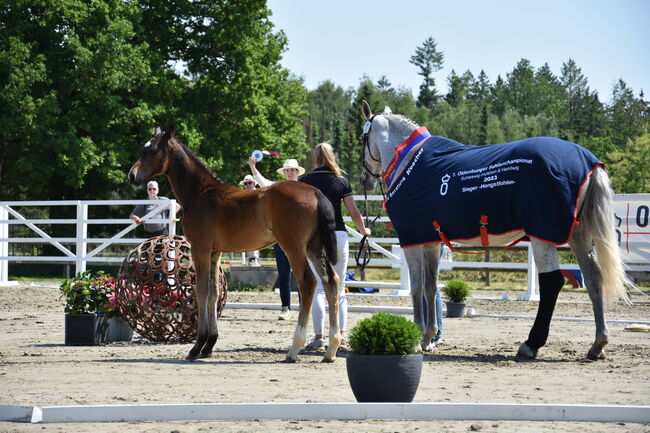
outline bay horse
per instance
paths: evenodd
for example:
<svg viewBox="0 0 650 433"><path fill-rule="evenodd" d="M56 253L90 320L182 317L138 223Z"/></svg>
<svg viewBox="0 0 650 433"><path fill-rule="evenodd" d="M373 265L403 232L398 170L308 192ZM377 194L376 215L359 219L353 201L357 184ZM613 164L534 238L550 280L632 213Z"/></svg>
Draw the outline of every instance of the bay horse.
<svg viewBox="0 0 650 433"><path fill-rule="evenodd" d="M341 339L338 321L338 296L339 278L333 267L337 260L334 211L330 201L317 189L301 182L283 181L260 189L244 190L221 181L182 143L175 136L174 126L164 132L157 126L152 138L145 144L140 156L128 173L128 181L136 187L151 177L163 174L167 176L175 194L184 211L183 224L184 234L190 243L197 276L195 295L198 311L198 330L196 342L187 356L188 360L210 357L218 336L216 304L218 298L216 279L222 253L257 250L269 247L277 242L286 254L298 282L301 298L299 314L292 345L286 357L286 362L296 362L299 350L305 345L307 327L316 281L308 263L309 258L321 278L329 305L329 319L330 323L329 346L324 356L323 362L334 362Z"/></svg>
<svg viewBox="0 0 650 433"><path fill-rule="evenodd" d="M424 332L422 348L427 351L433 348L432 339L437 333L436 308L428 308L425 316L422 299L424 294L428 305L435 305L440 245L445 242L453 251L451 242L473 246L511 245L526 237L530 240L538 273L540 300L537 315L528 337L519 347L517 355L524 358L535 358L547 339L553 311L564 279L559 268L556 245L568 243L578 262L593 306L596 328L595 340L586 355L590 360L604 358L604 347L608 342L608 330L604 313L604 301L622 300L629 302L626 290L634 286L626 277L616 237L611 185L604 165L589 151L573 143L550 137L525 139L517 142L484 146L467 146L442 137L436 137L406 117L393 114L388 106L381 114L373 114L367 102L362 101L362 112L366 120L362 137L363 148L361 181L365 188L372 189L380 176L389 189L385 196L385 207L398 235L409 268L414 320Z"/></svg>

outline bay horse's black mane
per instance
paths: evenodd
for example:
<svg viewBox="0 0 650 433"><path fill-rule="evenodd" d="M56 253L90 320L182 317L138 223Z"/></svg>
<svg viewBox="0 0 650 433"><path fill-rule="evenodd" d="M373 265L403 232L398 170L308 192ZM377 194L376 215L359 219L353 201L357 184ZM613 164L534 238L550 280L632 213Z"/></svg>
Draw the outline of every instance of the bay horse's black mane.
<svg viewBox="0 0 650 433"><path fill-rule="evenodd" d="M194 162L197 167L207 175L214 180L219 183L226 183L221 179L202 161L196 155L188 146L175 137L171 137L169 141L173 140L176 144L180 145L184 152L190 160Z"/></svg>

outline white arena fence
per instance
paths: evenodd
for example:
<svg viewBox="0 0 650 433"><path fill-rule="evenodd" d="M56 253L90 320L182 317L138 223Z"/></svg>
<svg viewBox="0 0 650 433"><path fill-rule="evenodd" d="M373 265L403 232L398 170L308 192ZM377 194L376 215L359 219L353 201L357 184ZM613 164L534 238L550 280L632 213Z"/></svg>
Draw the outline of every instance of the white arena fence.
<svg viewBox="0 0 650 433"><path fill-rule="evenodd" d="M0 284L8 284L8 262L29 262L74 264L76 273L85 271L88 263L104 263L119 264L124 260L125 252L113 253L108 246L140 244L144 239L125 236L132 232L137 226L128 216L135 205L151 203L149 200L83 200L79 201L30 201L0 202ZM616 226L623 258L631 272L650 273L650 194L616 194L615 198ZM353 281L346 283L349 287L367 287L395 289L395 294L408 295L410 286L407 268L396 237L379 238L371 237L368 243L373 252L368 266L389 266L400 270L400 283ZM451 253L441 261L441 270L459 269L524 271L528 273L528 290L523 299L538 299L536 268L529 243L521 242L518 247L528 249L528 262L516 263L451 261ZM176 234L176 200L160 200L158 208L145 215L142 219L169 225L169 234ZM40 219L27 217L25 210L52 207L55 206L76 206L76 217L65 219ZM63 255L9 255L10 244L50 244L60 251ZM93 238L88 236L89 226L98 224L119 226L116 234L106 238ZM62 224L75 226L75 237L53 237L45 231L47 227ZM91 210L97 206L110 206L113 215L125 216L121 218L90 218ZM11 237L9 227L16 225L25 226L38 237ZM362 238L358 232L348 226L352 252ZM159 208L169 209L169 219L151 219ZM389 219L384 212L376 221L381 224L389 223ZM369 195L368 201L381 202L384 198L379 195ZM562 269L573 270L578 269L576 264L561 264ZM361 208L365 196L355 195L355 199ZM356 266L354 255L351 251L349 266ZM351 221L350 217L344 217L344 221ZM242 264L246 260L242 255Z"/></svg>

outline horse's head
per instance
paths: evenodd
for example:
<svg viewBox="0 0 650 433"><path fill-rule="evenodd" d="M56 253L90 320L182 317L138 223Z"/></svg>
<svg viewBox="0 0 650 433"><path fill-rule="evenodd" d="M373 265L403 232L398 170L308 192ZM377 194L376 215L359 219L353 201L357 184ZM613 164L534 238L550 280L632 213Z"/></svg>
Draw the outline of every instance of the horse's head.
<svg viewBox="0 0 650 433"><path fill-rule="evenodd" d="M165 173L168 167L168 157L170 150L170 140L175 136L175 127L171 126L165 133L157 126L151 139L146 142L139 158L132 166L128 174L128 179L131 184L135 186L139 186L146 180L151 177Z"/></svg>
<svg viewBox="0 0 650 433"><path fill-rule="evenodd" d="M384 117L385 116L393 113L387 105L382 114L373 114L368 103L364 99L362 102L362 110L363 114L366 119L361 140L363 148L362 161L363 169L360 178L361 184L367 189L374 189L376 181L381 175L382 164L380 146L383 142L387 141L388 136L386 133L388 123Z"/></svg>

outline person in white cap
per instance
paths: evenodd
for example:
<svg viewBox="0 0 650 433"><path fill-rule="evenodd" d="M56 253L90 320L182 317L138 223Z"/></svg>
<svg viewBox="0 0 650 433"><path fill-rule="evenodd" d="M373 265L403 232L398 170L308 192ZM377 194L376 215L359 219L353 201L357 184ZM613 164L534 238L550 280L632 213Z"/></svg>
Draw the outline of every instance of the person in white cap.
<svg viewBox="0 0 650 433"><path fill-rule="evenodd" d="M290 287L291 271L289 262L285 254L276 242L274 249L278 274L278 284L280 292L282 307L278 320L289 320L291 307L291 291ZM287 159L284 163L283 167L276 171L283 175L288 180L293 181L297 181L299 176L305 173L305 169L301 167L296 159ZM262 187L268 186L276 182L267 179L257 170L256 165L258 160L254 157L249 157L248 164L254 179Z"/></svg>
<svg viewBox="0 0 650 433"><path fill-rule="evenodd" d="M257 184L256 180L250 175L246 175L243 180L239 182L240 186L241 184L245 190L253 190L256 188Z"/></svg>
<svg viewBox="0 0 650 433"><path fill-rule="evenodd" d="M247 262L249 266L260 267L259 258L259 250L254 251L248 251L245 253ZM246 175L243 180L238 183L242 185L245 190L253 190L257 187L257 183L254 178L250 175Z"/></svg>

